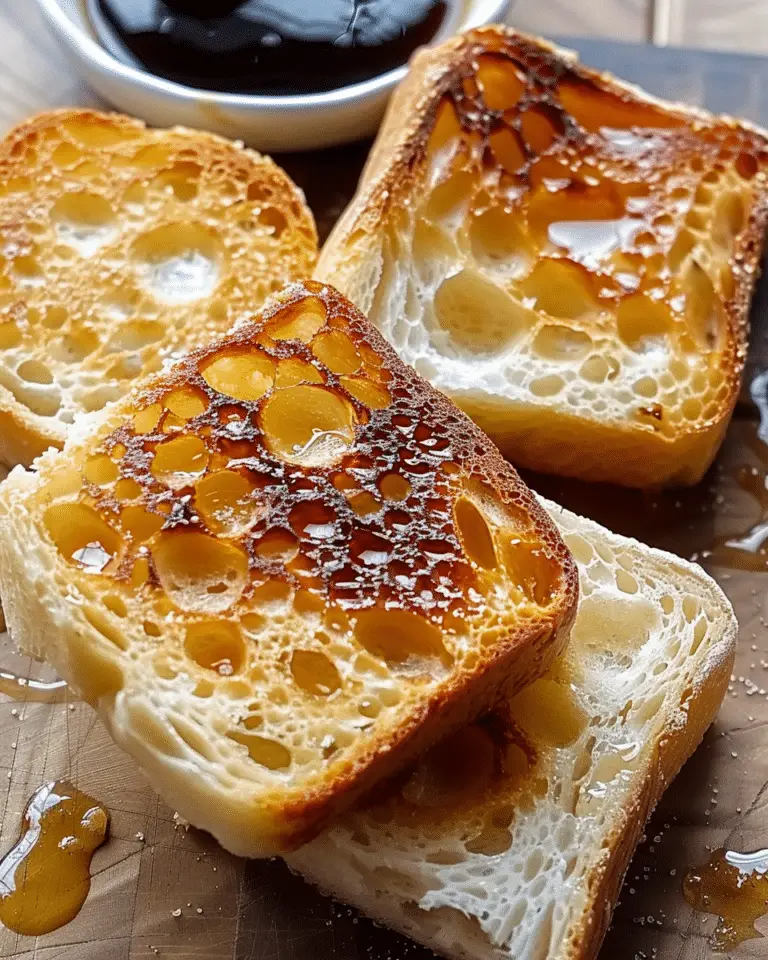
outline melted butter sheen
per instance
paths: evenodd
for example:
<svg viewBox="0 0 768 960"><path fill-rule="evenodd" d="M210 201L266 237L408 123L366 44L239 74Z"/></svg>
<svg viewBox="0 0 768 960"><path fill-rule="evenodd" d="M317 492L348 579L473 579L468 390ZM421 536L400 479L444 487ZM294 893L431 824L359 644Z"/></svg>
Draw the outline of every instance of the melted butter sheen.
<svg viewBox="0 0 768 960"><path fill-rule="evenodd" d="M90 888L90 864L93 853L107 839L108 813L100 803L65 781L57 781L43 785L31 797L24 811L22 828L18 841L0 861L0 923L17 933L28 936L42 935L53 931L73 920L83 906Z"/></svg>
<svg viewBox="0 0 768 960"><path fill-rule="evenodd" d="M711 946L718 951L728 950L747 940L762 937L753 924L768 912L768 849L745 854L720 849L715 852L706 864L689 872L683 881L683 892L688 903L697 911L718 915L718 923L710 939Z"/></svg>
<svg viewBox="0 0 768 960"><path fill-rule="evenodd" d="M291 94L322 92L370 79L404 64L416 48L432 39L446 18L446 0L248 0L240 3L194 0L86 0L95 31L106 47L123 59L137 61L153 74L196 88L236 93Z"/></svg>

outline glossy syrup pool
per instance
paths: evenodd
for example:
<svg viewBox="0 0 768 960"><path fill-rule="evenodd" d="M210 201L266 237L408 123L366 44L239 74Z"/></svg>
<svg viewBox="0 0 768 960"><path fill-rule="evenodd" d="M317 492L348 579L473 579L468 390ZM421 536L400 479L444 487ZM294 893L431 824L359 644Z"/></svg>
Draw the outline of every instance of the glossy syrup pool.
<svg viewBox="0 0 768 960"><path fill-rule="evenodd" d="M755 928L755 921L768 913L768 849L744 854L721 849L714 852L707 863L688 872L683 883L683 890L686 900L695 910L719 916L717 925L710 938L710 944L715 951L729 950L748 940L763 936Z"/></svg>
<svg viewBox="0 0 768 960"><path fill-rule="evenodd" d="M0 923L16 933L33 936L49 933L72 921L83 906L90 888L90 863L94 852L106 840L109 820L107 811L98 801L64 781L54 781L41 786L31 797L25 809L18 840L0 861Z"/></svg>
<svg viewBox="0 0 768 960"><path fill-rule="evenodd" d="M750 395L759 415L759 421L749 428L746 443L752 458L736 467L733 476L735 483L750 499L757 510L757 519L737 532L717 537L710 548L702 553L702 558L712 565L755 572L768 570L768 372L760 372L750 382Z"/></svg>

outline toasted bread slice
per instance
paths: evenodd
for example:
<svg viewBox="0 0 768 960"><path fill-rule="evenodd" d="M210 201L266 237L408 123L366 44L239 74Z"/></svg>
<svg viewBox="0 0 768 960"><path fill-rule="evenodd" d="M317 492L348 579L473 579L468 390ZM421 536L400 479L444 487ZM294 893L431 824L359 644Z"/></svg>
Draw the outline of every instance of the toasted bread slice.
<svg viewBox="0 0 768 960"><path fill-rule="evenodd" d="M196 351L106 410L78 420L62 454L50 450L29 473L17 467L0 488L0 585L10 632L24 650L45 659L97 709L116 741L137 758L169 805L238 854L267 855L299 845L374 783L416 757L428 744L544 672L566 640L578 596L575 566L553 524L491 443L466 417L405 365L351 304L329 287L312 281L294 285L224 340Z"/></svg>
<svg viewBox="0 0 768 960"><path fill-rule="evenodd" d="M0 147L0 463L28 463L50 445L62 446L74 416L123 396L137 377L159 370L165 360L222 334L287 281L313 272L317 243L314 221L300 191L274 162L223 138L188 129L150 130L139 121L119 115L70 108L39 115L8 133Z"/></svg>
<svg viewBox="0 0 768 960"><path fill-rule="evenodd" d="M444 955L460 960L592 960L596 955L610 919L624 873L650 811L709 726L727 689L738 629L732 608L716 584L698 567L605 530L550 503L543 502L578 562L581 586L579 609L566 652L549 674L509 700L503 709L454 735L432 751L408 777L401 778L376 805L355 813L291 856L288 863L320 887Z"/></svg>
<svg viewBox="0 0 768 960"><path fill-rule="evenodd" d="M640 487L698 482L714 457L736 401L746 350L748 308L763 244L768 204L768 142L764 133L741 122L654 100L639 90L580 65L572 54L503 27L479 29L418 55L392 102L356 195L322 251L317 276L336 285L379 327L403 358L464 409L518 466Z"/></svg>

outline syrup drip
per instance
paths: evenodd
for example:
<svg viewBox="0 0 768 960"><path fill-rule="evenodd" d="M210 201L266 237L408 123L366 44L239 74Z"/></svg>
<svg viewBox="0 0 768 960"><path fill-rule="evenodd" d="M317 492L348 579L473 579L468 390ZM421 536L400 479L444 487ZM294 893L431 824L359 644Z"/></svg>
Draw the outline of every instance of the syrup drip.
<svg viewBox="0 0 768 960"><path fill-rule="evenodd" d="M750 571L763 571L768 569L768 370L756 376L750 385L750 395L759 412L760 422L755 434L748 440L750 448L760 462L760 466L742 466L735 475L735 479L740 488L752 496L760 507L761 519L741 535L724 537L716 540L711 551L704 555L715 565Z"/></svg>
<svg viewBox="0 0 768 960"><path fill-rule="evenodd" d="M93 853L106 839L108 827L108 812L98 801L81 792L65 781L55 781L43 785L31 797L24 811L22 829L17 843L0 861L0 923L17 933L28 936L37 936L51 932L72 921L82 908L90 888L90 864Z"/></svg>
<svg viewBox="0 0 768 960"><path fill-rule="evenodd" d="M683 893L688 903L697 911L718 915L718 923L710 939L711 946L718 951L728 950L747 940L763 936L754 927L754 922L768 912L768 849L745 854L721 849L715 852L704 866L691 870L683 880Z"/></svg>
<svg viewBox="0 0 768 960"><path fill-rule="evenodd" d="M67 701L67 684L64 680L44 681L24 677L7 670L0 670L0 692L15 700L25 702L62 703Z"/></svg>

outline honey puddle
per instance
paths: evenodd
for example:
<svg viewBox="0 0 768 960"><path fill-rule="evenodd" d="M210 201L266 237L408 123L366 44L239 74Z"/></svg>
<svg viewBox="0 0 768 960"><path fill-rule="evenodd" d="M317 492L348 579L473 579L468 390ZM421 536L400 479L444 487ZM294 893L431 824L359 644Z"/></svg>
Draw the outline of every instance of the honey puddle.
<svg viewBox="0 0 768 960"><path fill-rule="evenodd" d="M22 830L16 844L0 861L0 924L19 934L33 936L49 933L72 921L82 908L90 888L90 864L93 853L106 839L108 827L108 812L98 801L81 792L64 780L44 784L31 797L24 811Z"/></svg>
<svg viewBox="0 0 768 960"><path fill-rule="evenodd" d="M747 940L763 936L754 927L755 921L768 913L768 849L745 854L721 849L714 852L706 865L689 871L683 882L683 892L688 903L697 911L718 915L718 923L710 939L711 946L718 951L728 950Z"/></svg>
<svg viewBox="0 0 768 960"><path fill-rule="evenodd" d="M67 684L64 680L44 681L24 677L8 670L0 670L0 693L4 694L15 700L27 702L61 703L67 701Z"/></svg>
<svg viewBox="0 0 768 960"><path fill-rule="evenodd" d="M702 555L716 565L751 571L760 571L768 569L768 371L756 375L750 386L750 395L759 412L760 422L755 434L747 442L762 466L743 466L736 472L735 479L739 486L756 500L761 512L761 519L742 535L723 537L716 540L711 551Z"/></svg>

